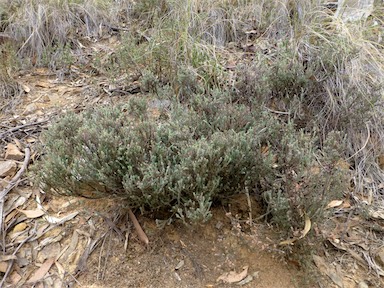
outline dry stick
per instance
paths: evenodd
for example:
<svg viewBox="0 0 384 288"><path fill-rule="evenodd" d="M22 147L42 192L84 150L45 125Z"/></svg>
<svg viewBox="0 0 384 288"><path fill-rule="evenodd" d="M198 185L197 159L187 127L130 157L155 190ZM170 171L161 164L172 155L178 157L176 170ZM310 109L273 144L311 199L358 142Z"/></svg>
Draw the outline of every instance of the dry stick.
<svg viewBox="0 0 384 288"><path fill-rule="evenodd" d="M4 217L3 212L5 197L12 189L18 185L19 180L26 169L28 165L30 158L30 148L26 146L25 151L25 156L24 161L22 166L17 173L12 179L10 182L0 194L0 230L2 233L3 247L4 253L5 251L5 233L3 225L3 221Z"/></svg>
<svg viewBox="0 0 384 288"><path fill-rule="evenodd" d="M109 234L108 243L108 248L107 248L104 262L104 266L102 272L101 279L104 280L105 278L105 274L107 269L108 257L109 259L111 248L110 250L111 244L111 234Z"/></svg>
<svg viewBox="0 0 384 288"><path fill-rule="evenodd" d="M99 244L100 241L105 237L108 232L108 231L99 237L100 238L95 239L88 245L78 261L77 265L75 269L75 277L79 276L80 273L84 271L86 267L86 263L88 258L95 249Z"/></svg>
<svg viewBox="0 0 384 288"><path fill-rule="evenodd" d="M38 125L48 122L48 120L41 120L43 121L33 122L35 123L30 123L14 127L0 134L0 139L4 136L8 134L16 131L26 127Z"/></svg>
<svg viewBox="0 0 384 288"><path fill-rule="evenodd" d="M147 245L149 244L149 240L147 236L143 230L137 219L130 208L129 207L128 213L131 220L137 232L139 239Z"/></svg>
<svg viewBox="0 0 384 288"><path fill-rule="evenodd" d="M251 201L248 188L246 185L245 190L247 198L247 201L249 209L249 225L252 225L252 208Z"/></svg>

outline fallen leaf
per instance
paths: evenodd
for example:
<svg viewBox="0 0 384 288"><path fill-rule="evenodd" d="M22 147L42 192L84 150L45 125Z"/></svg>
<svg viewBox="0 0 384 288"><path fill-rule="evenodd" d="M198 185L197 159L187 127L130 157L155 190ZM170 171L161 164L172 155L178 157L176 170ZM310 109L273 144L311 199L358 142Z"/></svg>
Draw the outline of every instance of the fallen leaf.
<svg viewBox="0 0 384 288"><path fill-rule="evenodd" d="M15 255L0 255L0 262L12 260L16 260L17 258L17 256Z"/></svg>
<svg viewBox="0 0 384 288"><path fill-rule="evenodd" d="M184 263L184 260L182 260L176 265L175 270L177 270L181 269L184 265L185 261Z"/></svg>
<svg viewBox="0 0 384 288"><path fill-rule="evenodd" d="M25 139L27 143L32 143L36 142L36 138L30 137L29 137Z"/></svg>
<svg viewBox="0 0 384 288"><path fill-rule="evenodd" d="M243 271L239 273L237 273L234 271L227 272L218 277L217 282L222 281L228 283L234 283L238 282L242 280L247 277L248 271L248 266L243 267Z"/></svg>
<svg viewBox="0 0 384 288"><path fill-rule="evenodd" d="M18 224L14 227L13 232L14 233L23 231L27 228L27 224L23 222Z"/></svg>
<svg viewBox="0 0 384 288"><path fill-rule="evenodd" d="M295 241L297 241L298 238L291 238L280 242L279 245L293 245Z"/></svg>
<svg viewBox="0 0 384 288"><path fill-rule="evenodd" d="M55 261L55 258L52 258L48 259L42 264L40 268L36 270L32 277L29 279L27 283L34 283L43 279L46 274L49 270Z"/></svg>
<svg viewBox="0 0 384 288"><path fill-rule="evenodd" d="M329 202L326 207L326 209L333 208L340 206L343 202L343 200L334 200L330 202Z"/></svg>
<svg viewBox="0 0 384 288"><path fill-rule="evenodd" d="M313 255L313 259L315 263L315 264L323 275L327 275L335 284L341 288L345 287L344 286L342 279L342 278L339 274L341 273L337 273L336 270L329 267L323 258L317 255Z"/></svg>
<svg viewBox="0 0 384 288"><path fill-rule="evenodd" d="M65 274L66 272L63 266L57 261L56 260L55 265L58 271L58 273L60 277L60 279L64 279Z"/></svg>
<svg viewBox="0 0 384 288"><path fill-rule="evenodd" d="M45 214L45 212L39 209L33 210L21 210L19 209L17 210L24 214L26 214L24 215L28 218L36 218L40 217Z"/></svg>
<svg viewBox="0 0 384 288"><path fill-rule="evenodd" d="M313 259L316 266L317 266L321 273L326 274L327 270L327 265L324 259L321 257L317 255L313 255Z"/></svg>
<svg viewBox="0 0 384 288"><path fill-rule="evenodd" d="M45 88L52 88L53 86L54 85L41 81L37 82L35 85L36 87Z"/></svg>
<svg viewBox="0 0 384 288"><path fill-rule="evenodd" d="M59 218L51 216L45 215L44 218L48 223L53 224L63 224L65 222L70 220L79 214L79 212L74 212L70 214L61 218Z"/></svg>
<svg viewBox="0 0 384 288"><path fill-rule="evenodd" d="M251 282L252 280L253 282L253 276L251 275L246 276L243 280L242 280L237 283L239 286L242 286L247 284Z"/></svg>
<svg viewBox="0 0 384 288"><path fill-rule="evenodd" d="M10 276L11 283L12 283L15 287L21 279L22 277L15 271L13 271Z"/></svg>
<svg viewBox="0 0 384 288"><path fill-rule="evenodd" d="M373 209L369 209L368 213L371 217L376 219L380 219L384 220L384 211L379 211L381 210L374 211Z"/></svg>
<svg viewBox="0 0 384 288"><path fill-rule="evenodd" d="M174 272L175 278L179 281L181 281L182 280L178 273L176 271Z"/></svg>
<svg viewBox="0 0 384 288"><path fill-rule="evenodd" d="M300 238L304 238L310 230L311 228L311 222L310 218L306 215L305 216L305 226L303 232L302 230L302 234Z"/></svg>
<svg viewBox="0 0 384 288"><path fill-rule="evenodd" d="M328 275L335 284L341 288L345 287L344 286L342 278L343 277L334 271L329 271L329 275Z"/></svg>
<svg viewBox="0 0 384 288"><path fill-rule="evenodd" d="M8 222L14 218L18 212L16 211L18 210L14 210L10 212L6 217L4 221L4 222L8 224Z"/></svg>
<svg viewBox="0 0 384 288"><path fill-rule="evenodd" d="M24 148L20 141L16 138L13 138L13 142L14 141L16 146L21 150L25 149Z"/></svg>
<svg viewBox="0 0 384 288"><path fill-rule="evenodd" d="M6 262L0 262L0 272L5 273L7 271L8 263Z"/></svg>
<svg viewBox="0 0 384 288"><path fill-rule="evenodd" d="M73 233L70 244L65 248L64 247L65 251L63 250L58 254L63 255L58 258L60 259L62 257L63 260L67 260L69 256L69 255L73 253L77 247L78 243L78 234L76 230Z"/></svg>
<svg viewBox="0 0 384 288"><path fill-rule="evenodd" d="M60 243L56 242L47 245L41 249L38 254L36 260L38 263L42 263L43 262L51 257L55 257L55 260L60 251Z"/></svg>
<svg viewBox="0 0 384 288"><path fill-rule="evenodd" d="M22 88L23 89L25 93L29 93L31 89L30 88L30 87L22 83L20 83Z"/></svg>

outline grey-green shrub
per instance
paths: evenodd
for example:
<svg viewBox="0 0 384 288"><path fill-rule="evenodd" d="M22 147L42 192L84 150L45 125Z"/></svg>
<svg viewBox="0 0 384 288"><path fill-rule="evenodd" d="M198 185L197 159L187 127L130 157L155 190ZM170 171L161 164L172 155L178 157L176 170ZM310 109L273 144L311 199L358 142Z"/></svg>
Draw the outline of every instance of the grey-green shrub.
<svg viewBox="0 0 384 288"><path fill-rule="evenodd" d="M318 177L313 177L307 172L323 157L315 143L316 138L296 131L292 125L278 121L273 115L239 104L232 103L228 94L217 94L209 96L197 95L184 105L174 102L166 118L156 118L150 114L145 100L132 100L124 106L109 106L92 109L79 114L70 113L62 118L43 134L44 154L42 159L33 170L44 190L66 195L76 195L88 197L120 197L128 207L139 208L143 211L168 211L170 215L188 221L207 220L210 216L210 206L248 189L255 198L263 195L274 222L282 226L296 226L303 212L311 216L321 213L335 186L333 182L338 181L329 170L334 171L332 167L318 173ZM303 181L310 190L294 189ZM325 188L320 180L330 178L331 183ZM269 153L263 153L261 147L268 145ZM332 155L334 163L340 154Z"/></svg>

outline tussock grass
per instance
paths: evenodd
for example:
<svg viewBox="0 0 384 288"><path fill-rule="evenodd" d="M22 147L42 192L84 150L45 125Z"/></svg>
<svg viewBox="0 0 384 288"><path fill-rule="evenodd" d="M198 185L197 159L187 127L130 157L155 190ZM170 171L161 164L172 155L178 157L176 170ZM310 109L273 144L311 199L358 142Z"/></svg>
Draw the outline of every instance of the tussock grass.
<svg viewBox="0 0 384 288"><path fill-rule="evenodd" d="M2 1L1 6L5 20L2 23L2 31L9 35L19 43L18 52L19 57L23 59L25 64L30 65L48 65L55 69L64 64L60 62L60 58L69 50L74 53L80 46L78 41L87 38L91 40L98 39L106 34L110 26L114 26L118 21L125 17L124 10L129 8L129 1L120 1L116 4L115 1L105 1L89 0L79 1L71 0L65 1L40 0L36 1ZM117 12L117 8L121 13L120 18Z"/></svg>
<svg viewBox="0 0 384 288"><path fill-rule="evenodd" d="M14 52L14 44L11 38L7 37L4 37L2 42L2 44L0 40L0 112L8 111L14 108L16 104L20 101L20 97L22 93L22 89L19 83L14 79L12 75L18 64L17 58Z"/></svg>

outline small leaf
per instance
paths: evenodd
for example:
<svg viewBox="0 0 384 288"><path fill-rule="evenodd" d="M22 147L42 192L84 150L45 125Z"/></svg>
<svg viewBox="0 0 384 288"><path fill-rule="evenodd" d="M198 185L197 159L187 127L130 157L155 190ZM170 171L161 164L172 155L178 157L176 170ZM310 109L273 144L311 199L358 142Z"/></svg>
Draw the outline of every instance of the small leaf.
<svg viewBox="0 0 384 288"><path fill-rule="evenodd" d="M0 262L0 272L4 273L6 272L8 267L8 263L6 262Z"/></svg>
<svg viewBox="0 0 384 288"><path fill-rule="evenodd" d="M17 210L24 214L26 214L24 215L28 218L36 218L40 217L45 214L45 212L39 209L33 210L21 210L19 209Z"/></svg>
<svg viewBox="0 0 384 288"><path fill-rule="evenodd" d="M44 277L51 267L55 261L55 258L52 258L48 259L42 264L40 268L36 270L32 277L29 279L27 283L33 283L39 281Z"/></svg>
<svg viewBox="0 0 384 288"><path fill-rule="evenodd" d="M175 270L178 270L183 267L185 262L183 261L185 260L182 260L176 265Z"/></svg>
<svg viewBox="0 0 384 288"><path fill-rule="evenodd" d="M13 231L14 233L23 231L27 228L27 224L23 222L18 224L14 227Z"/></svg>
<svg viewBox="0 0 384 288"><path fill-rule="evenodd" d="M292 239L288 239L280 242L279 245L293 245L296 240L297 242L298 238L290 238Z"/></svg>
<svg viewBox="0 0 384 288"><path fill-rule="evenodd" d="M22 83L20 83L21 86L25 93L29 93L31 91L30 87Z"/></svg>
<svg viewBox="0 0 384 288"><path fill-rule="evenodd" d="M12 260L16 260L17 258L17 256L15 255L0 255L0 262Z"/></svg>
<svg viewBox="0 0 384 288"><path fill-rule="evenodd" d="M243 271L239 273L237 273L234 271L229 272L222 274L219 278L218 276L217 282L220 281L222 281L228 283L234 283L238 282L242 280L247 277L248 271L248 266L243 267Z"/></svg>
<svg viewBox="0 0 384 288"><path fill-rule="evenodd" d="M311 228L311 222L310 218L306 215L305 216L305 226L303 232L302 230L302 234L300 238L304 238L310 230Z"/></svg>
<svg viewBox="0 0 384 288"><path fill-rule="evenodd" d="M340 206L343 202L343 200L333 200L327 204L326 209L332 208Z"/></svg>

